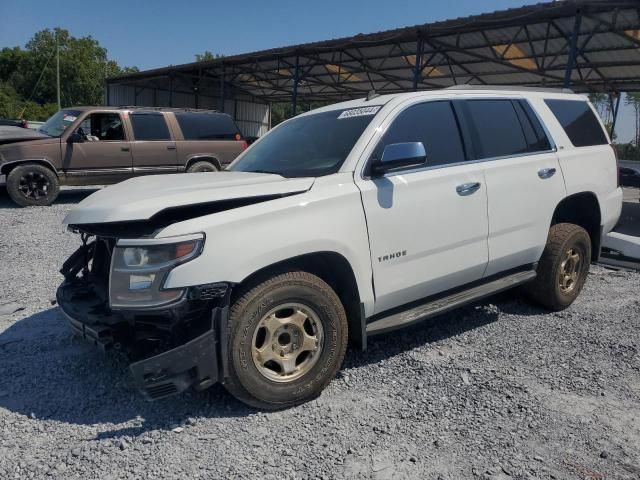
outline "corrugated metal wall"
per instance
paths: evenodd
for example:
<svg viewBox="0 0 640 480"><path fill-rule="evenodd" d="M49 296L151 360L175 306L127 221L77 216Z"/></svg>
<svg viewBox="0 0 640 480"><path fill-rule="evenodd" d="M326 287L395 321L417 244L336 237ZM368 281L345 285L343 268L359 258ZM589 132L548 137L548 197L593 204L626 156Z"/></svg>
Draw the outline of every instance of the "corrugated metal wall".
<svg viewBox="0 0 640 480"><path fill-rule="evenodd" d="M168 91L163 89L139 88L128 85L108 85L109 90L105 100L110 105L163 106L168 106L189 108L196 108L196 95L180 92L173 92L172 99ZM270 113L269 105L241 99L225 99L225 106L224 111L233 117L245 137L260 137L269 130ZM197 98L197 108L208 109L220 109L219 98L201 94Z"/></svg>

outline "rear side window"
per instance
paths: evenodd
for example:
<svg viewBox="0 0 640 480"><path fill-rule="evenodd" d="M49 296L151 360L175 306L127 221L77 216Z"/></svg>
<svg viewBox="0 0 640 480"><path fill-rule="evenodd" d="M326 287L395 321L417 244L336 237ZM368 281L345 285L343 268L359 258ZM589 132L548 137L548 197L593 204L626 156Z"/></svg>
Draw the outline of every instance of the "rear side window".
<svg viewBox="0 0 640 480"><path fill-rule="evenodd" d="M232 118L226 115L204 112L176 112L175 116L182 131L185 140L240 140L240 133Z"/></svg>
<svg viewBox="0 0 640 480"><path fill-rule="evenodd" d="M587 102L578 100L553 100L549 99L544 101L560 123L574 146L578 147L608 144L606 136L598 120Z"/></svg>
<svg viewBox="0 0 640 480"><path fill-rule="evenodd" d="M170 140L170 134L163 114L156 113L134 113L130 115L131 123L133 128L135 140L143 141L164 140Z"/></svg>
<svg viewBox="0 0 640 480"><path fill-rule="evenodd" d="M529 147L529 152L538 152L551 150L551 144L542 126L535 113L527 101L523 100L519 100L513 102Z"/></svg>
<svg viewBox="0 0 640 480"><path fill-rule="evenodd" d="M466 160L462 141L456 117L450 102L446 101L433 101L412 106L401 112L391 125L374 152L373 157L380 158L386 145L397 143L414 142L422 142L425 148L427 156L427 166L443 165L462 162Z"/></svg>
<svg viewBox="0 0 640 480"><path fill-rule="evenodd" d="M466 101L466 107L473 126L474 143L476 147L479 158L488 158L517 155L529 152L530 147L512 101L508 99L499 99L495 100L472 100Z"/></svg>

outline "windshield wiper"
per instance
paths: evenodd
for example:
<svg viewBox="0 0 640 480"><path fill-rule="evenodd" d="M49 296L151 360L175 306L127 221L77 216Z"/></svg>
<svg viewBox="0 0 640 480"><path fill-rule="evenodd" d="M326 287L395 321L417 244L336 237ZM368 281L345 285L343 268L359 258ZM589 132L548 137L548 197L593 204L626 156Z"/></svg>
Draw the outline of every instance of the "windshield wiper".
<svg viewBox="0 0 640 480"><path fill-rule="evenodd" d="M251 171L246 171L246 173L258 173L269 174L273 174L277 175L282 176L282 174L277 172L265 170L249 170Z"/></svg>

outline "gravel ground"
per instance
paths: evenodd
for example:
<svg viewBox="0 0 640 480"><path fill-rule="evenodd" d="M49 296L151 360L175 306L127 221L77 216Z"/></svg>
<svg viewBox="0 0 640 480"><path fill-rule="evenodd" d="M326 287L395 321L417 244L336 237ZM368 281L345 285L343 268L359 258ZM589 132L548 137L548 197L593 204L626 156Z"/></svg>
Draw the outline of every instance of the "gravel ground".
<svg viewBox="0 0 640 480"><path fill-rule="evenodd" d="M71 335L52 299L60 277L56 270L80 241L64 231L60 223L66 211L90 191L86 189L65 190L54 207L15 209L0 191L0 311L22 310L0 316L0 478L325 478L475 478L640 479L640 274L594 267L580 299L570 309L553 315L531 306L510 293L373 341L367 353L349 352L343 369L318 400L278 413L263 413L243 406L217 386L205 393L191 393L149 404L132 389L123 359L100 353Z"/></svg>

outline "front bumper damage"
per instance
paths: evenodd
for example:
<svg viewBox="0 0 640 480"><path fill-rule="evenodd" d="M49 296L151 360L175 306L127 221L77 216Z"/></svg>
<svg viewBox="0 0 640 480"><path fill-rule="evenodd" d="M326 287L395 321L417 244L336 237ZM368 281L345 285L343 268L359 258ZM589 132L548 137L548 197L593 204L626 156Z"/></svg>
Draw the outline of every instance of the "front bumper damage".
<svg viewBox="0 0 640 480"><path fill-rule="evenodd" d="M231 286L226 284L215 284L189 288L185 299L177 305L160 310L146 311L116 311L109 308L105 293L94 273L86 266L80 266L97 248L90 243L81 248L63 267L64 281L57 291L57 302L73 331L79 336L103 350L116 350L125 353L131 362L130 370L136 385L147 399L156 400L180 393L192 387L198 390L203 390L224 379L225 373L226 332L229 300Z"/></svg>

